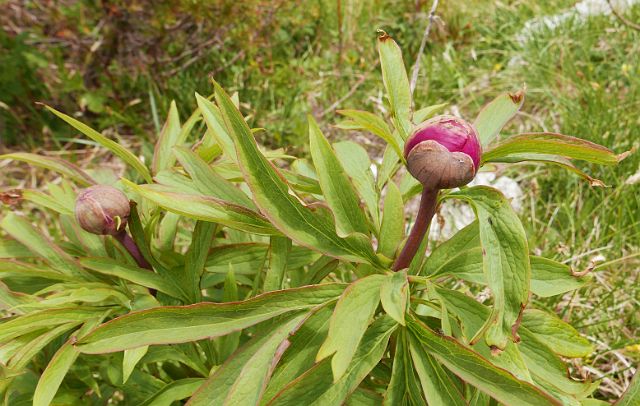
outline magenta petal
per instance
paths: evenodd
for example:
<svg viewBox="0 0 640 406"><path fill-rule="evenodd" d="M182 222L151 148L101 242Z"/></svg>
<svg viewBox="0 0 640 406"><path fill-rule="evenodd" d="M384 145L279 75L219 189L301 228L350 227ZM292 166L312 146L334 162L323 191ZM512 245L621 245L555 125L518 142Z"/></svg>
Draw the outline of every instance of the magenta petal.
<svg viewBox="0 0 640 406"><path fill-rule="evenodd" d="M467 122L459 118L448 115L443 115L432 118L420 125L409 138L405 145L405 158L415 146L421 142L431 140L435 141L442 145L451 152L462 152L470 156L477 171L480 162L481 154L481 148L476 130Z"/></svg>

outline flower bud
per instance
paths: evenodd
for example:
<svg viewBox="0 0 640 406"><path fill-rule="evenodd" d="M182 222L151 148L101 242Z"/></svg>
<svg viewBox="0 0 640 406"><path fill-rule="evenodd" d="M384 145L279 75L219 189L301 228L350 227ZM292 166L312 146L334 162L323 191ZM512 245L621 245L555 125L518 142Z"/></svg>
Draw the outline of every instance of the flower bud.
<svg viewBox="0 0 640 406"><path fill-rule="evenodd" d="M104 185L96 185L85 189L79 194L76 200L75 213L78 222L84 230L94 234L103 235L116 235L125 228L130 212L130 206L129 201L125 194L113 187Z"/></svg>
<svg viewBox="0 0 640 406"><path fill-rule="evenodd" d="M462 186L468 183L474 178L479 166L481 154L481 148L476 131L473 126L461 119L450 115L441 115L428 120L417 127L405 144L405 156L409 172L428 189L448 189Z"/></svg>

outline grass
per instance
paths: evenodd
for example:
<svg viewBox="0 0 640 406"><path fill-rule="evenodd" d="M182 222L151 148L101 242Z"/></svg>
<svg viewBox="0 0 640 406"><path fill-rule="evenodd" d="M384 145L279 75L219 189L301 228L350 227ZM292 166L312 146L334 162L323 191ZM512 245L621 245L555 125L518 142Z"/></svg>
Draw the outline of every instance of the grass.
<svg viewBox="0 0 640 406"><path fill-rule="evenodd" d="M416 14L413 2L377 1L374 7L355 0L342 16L343 27L339 30L335 2L322 0L301 8L294 2L283 2L274 12L274 19L252 27L256 18L235 25L221 45L213 46L192 64L168 76L143 75L126 78L123 69L110 68L117 78L114 83L99 75L96 88L70 87L71 95L95 94L104 104L100 122L89 107L80 110L82 117L99 128L109 127L121 134L135 134L134 143L155 136L149 106L149 88L157 101L161 118L171 99L177 98L180 106L194 106L192 91L209 92L207 73L213 72L226 89L239 91L245 110L255 112L251 122L269 130L260 134L262 141L273 146L284 145L293 150L305 141L305 113L314 113L331 138L356 137L364 143L376 142L331 127L338 119L332 106L379 111L386 109L376 60L374 28L383 27L401 44L408 67L414 62L430 1ZM548 130L574 135L601 143L619 153L640 147L640 63L634 56L640 53L640 33L605 15L581 21L572 18L553 30L542 29L523 41L518 37L531 18L559 13L571 7L574 1L508 2L491 3L475 1L440 4L441 23L437 24L422 60L422 69L415 97L417 107L449 101L449 111L472 119L483 104L502 92L528 86L524 109L503 133ZM603 189L593 188L579 178L560 169L542 166L521 166L506 173L518 180L526 195L523 220L535 253L568 262L576 272L593 267L594 282L573 294L547 300L536 300L535 305L555 310L596 344L597 351L580 365L576 363L572 373L602 380L598 398L609 399L620 397L640 359L640 255L640 183L629 184L627 179L640 170L640 153L632 154L616 167L602 168L580 165L582 169L610 186ZM630 21L640 21L640 5L624 12ZM53 126L54 138L61 144L70 133ZM160 68L166 73L184 65L181 58L175 64ZM45 98L65 92L59 88L37 95ZM72 111L76 101L62 98L60 102ZM27 93L18 98L29 112ZM259 3L248 2L247 10L254 12ZM72 7L71 18L79 18L77 9ZM177 44L173 56L184 50ZM33 70L32 58L24 62ZM33 124L50 126L48 120ZM233 17L233 9L221 19ZM242 36L255 30L258 36ZM58 62L65 54L55 53ZM191 112L181 111L183 119Z"/></svg>

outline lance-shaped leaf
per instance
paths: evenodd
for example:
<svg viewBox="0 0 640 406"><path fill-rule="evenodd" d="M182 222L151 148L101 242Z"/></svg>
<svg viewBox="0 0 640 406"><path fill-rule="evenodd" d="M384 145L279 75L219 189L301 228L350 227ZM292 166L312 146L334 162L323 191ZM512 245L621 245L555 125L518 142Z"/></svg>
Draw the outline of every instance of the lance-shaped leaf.
<svg viewBox="0 0 640 406"><path fill-rule="evenodd" d="M81 322L96 316L101 311L94 308L88 308L70 307L68 308L59 308L29 313L19 317L14 318L1 324L0 333L0 343L5 342L30 332L43 328L49 328L57 325L70 323Z"/></svg>
<svg viewBox="0 0 640 406"><path fill-rule="evenodd" d="M148 406L171 405L178 401L188 398L203 384L204 380L203 378L184 378L169 383L142 403L140 406Z"/></svg>
<svg viewBox="0 0 640 406"><path fill-rule="evenodd" d="M508 340L517 341L517 328L520 315L528 301L531 272L528 251L528 245L524 229L518 217L502 193L490 187L479 186L463 190L452 195L470 202L475 210L478 220L480 238L483 250L483 270L494 298L494 303L491 315L485 324L487 345L505 349Z"/></svg>
<svg viewBox="0 0 640 406"><path fill-rule="evenodd" d="M402 56L401 49L392 38L383 31L379 31L378 44L378 50L380 59L383 81L390 104L395 125L404 140L411 134L411 95L408 78Z"/></svg>
<svg viewBox="0 0 640 406"><path fill-rule="evenodd" d="M482 161L487 162L505 158L516 154L531 153L557 155L567 158L581 160L593 163L607 165L615 165L628 154L617 155L607 148L597 144L575 137L554 133L525 133L514 136L508 138L483 154Z"/></svg>
<svg viewBox="0 0 640 406"><path fill-rule="evenodd" d="M179 288L175 287L172 283L166 280L161 276L149 270L131 266L124 265L119 263L115 260L110 258L83 258L79 260L81 265L96 272L117 277L137 284L149 288L156 290L177 298L183 298L184 296Z"/></svg>
<svg viewBox="0 0 640 406"><path fill-rule="evenodd" d="M333 354L331 363L335 382L339 380L347 370L352 360L360 342L369 324L380 301L380 287L389 277L381 275L372 275L355 281L344 291L337 304L331 319L328 337L318 352L316 359L319 361Z"/></svg>
<svg viewBox="0 0 640 406"><path fill-rule="evenodd" d="M431 355L427 353L422 345L413 334L409 334L409 348L414 367L420 379L423 391L429 405L446 405L463 406L467 404L460 390L456 385L452 378L438 361Z"/></svg>
<svg viewBox="0 0 640 406"><path fill-rule="evenodd" d="M409 349L409 339L406 329L399 329L397 336L392 368L391 377L384 396L383 402L383 406L406 405L427 405L420 389L420 383L415 373L415 367L411 359L411 355Z"/></svg>
<svg viewBox="0 0 640 406"><path fill-rule="evenodd" d="M498 96L481 110L473 125L476 129L482 146L486 146L497 137L499 133L506 123L513 118L520 109L524 101L524 89L514 93L505 93Z"/></svg>
<svg viewBox="0 0 640 406"><path fill-rule="evenodd" d="M351 179L357 191L364 202L373 220L376 231L379 227L379 201L380 199L371 167L371 162L366 150L357 143L350 141L344 141L332 144L337 156L347 174Z"/></svg>
<svg viewBox="0 0 640 406"><path fill-rule="evenodd" d="M588 356L593 350L593 346L570 325L559 318L555 315L541 310L533 309L526 309L523 315L522 325L543 342L556 353L563 356L573 358Z"/></svg>
<svg viewBox="0 0 640 406"><path fill-rule="evenodd" d="M235 354L207 380L188 402L188 406L229 405L257 405L260 400L273 371L278 362L290 344L288 337L299 328L308 316L308 312L287 318L280 323L269 334L256 338L247 344Z"/></svg>
<svg viewBox="0 0 640 406"><path fill-rule="evenodd" d="M11 153L9 154L0 155L0 159L10 159L25 162L29 164L51 170L64 176L75 182L79 185L84 187L92 185L96 183L96 181L83 171L83 170L67 161L62 159L29 153Z"/></svg>
<svg viewBox="0 0 640 406"><path fill-rule="evenodd" d="M517 345L510 342L505 351L498 354L490 354L488 347L481 342L474 345L474 350L491 360L494 364L510 371L522 380L530 381L546 381L557 391L561 391L565 394L586 395L594 386L589 382L579 382L569 378L567 367L561 359L546 344L547 338L542 342L532 333L528 329L523 322L521 329L522 339ZM437 295L448 304L448 309L460 320L462 329L465 337L472 337L482 326L483 322L490 313L490 309L462 293L442 288L436 288Z"/></svg>
<svg viewBox="0 0 640 406"><path fill-rule="evenodd" d="M152 183L152 178L150 173L146 166L130 151L118 143L107 138L98 132L81 122L72 117L58 111L49 106L44 105L46 108L60 118L85 135L108 149L138 172L147 183Z"/></svg>
<svg viewBox="0 0 640 406"><path fill-rule="evenodd" d="M40 256L51 265L51 267L68 276L77 276L82 275L82 271L76 261L72 257L51 241L38 229L34 227L31 223L24 218L12 213L7 213L0 223L0 227L12 237L26 246L30 250Z"/></svg>
<svg viewBox="0 0 640 406"><path fill-rule="evenodd" d="M205 161L192 151L184 147L174 147L176 156L193 181L195 186L201 193L249 208L255 210L255 205L247 195L212 169Z"/></svg>
<svg viewBox="0 0 640 406"><path fill-rule="evenodd" d="M322 217L312 212L290 193L288 185L272 164L260 152L248 126L239 112L223 89L216 83L216 99L237 150L239 164L243 170L246 182L252 190L254 201L261 210L281 232L299 244L326 254L351 261L366 262L379 265L379 260L375 255L368 239L357 234L341 239L335 232L334 225Z"/></svg>
<svg viewBox="0 0 640 406"><path fill-rule="evenodd" d="M309 134L310 150L314 165L316 168L319 181L324 196L335 218L337 231L340 236L346 236L353 233L359 233L368 234L367 223L360 205L360 200L355 191L354 187L330 145L313 118L309 115Z"/></svg>
<svg viewBox="0 0 640 406"><path fill-rule="evenodd" d="M285 237L276 237L272 237L269 252L269 265L265 276L264 285L264 290L265 292L282 289L286 274L288 257L291 250L291 240Z"/></svg>
<svg viewBox="0 0 640 406"><path fill-rule="evenodd" d="M531 153L519 153L517 154L509 154L505 156L492 158L490 162L514 163L527 162L552 164L556 166L559 166L570 171L587 180L591 186L598 187L602 187L607 186L600 180L592 177L583 171L579 169L568 159L558 155Z"/></svg>
<svg viewBox="0 0 640 406"><path fill-rule="evenodd" d="M264 404L270 400L284 388L287 384L295 379L314 366L316 353L327 335L332 311L331 306L324 306L313 313L295 333L290 339L291 344L276 368L265 391L261 404Z"/></svg>
<svg viewBox="0 0 640 406"><path fill-rule="evenodd" d="M75 334L60 347L51 359L45 369L42 373L35 389L33 396L33 406L48 406L55 396L65 376L79 355L79 353L72 344L78 337L81 337L100 323L103 318L107 316L110 311L106 311L102 317L94 318L86 321L76 334Z"/></svg>
<svg viewBox="0 0 640 406"><path fill-rule="evenodd" d="M430 118L441 112L444 108L448 106L448 103L441 103L443 104L438 104L430 106L425 107L414 112L413 117L413 122L418 125Z"/></svg>
<svg viewBox="0 0 640 406"><path fill-rule="evenodd" d="M218 107L208 100L197 93L195 94L198 106L202 113L205 122L209 130L208 133L213 137L224 153L225 156L233 161L237 160L236 152L233 140L228 133L221 113Z"/></svg>
<svg viewBox="0 0 640 406"><path fill-rule="evenodd" d="M545 405L560 405L560 403L531 384L520 380L507 371L495 366L474 351L464 346L451 337L439 335L412 316L407 316L407 325L417 340L423 345L425 350L432 355L444 366L465 381L491 396L500 402L510 405L534 406Z"/></svg>
<svg viewBox="0 0 640 406"><path fill-rule="evenodd" d="M146 346L136 348L124 351L122 367L122 380L123 384L127 382L128 379L138 363L144 356L147 352L149 347Z"/></svg>
<svg viewBox="0 0 640 406"><path fill-rule="evenodd" d="M487 284L487 280L483 270L483 263L482 248L480 244L477 221L457 233L452 238L438 246L428 258L421 273L433 278L438 276L451 275L473 283ZM591 275L577 275L571 271L570 267L557 261L535 256L530 256L531 272L531 291L539 297L548 297L564 293L582 287L591 280Z"/></svg>
<svg viewBox="0 0 640 406"><path fill-rule="evenodd" d="M169 211L199 220L217 223L233 228L258 234L273 235L280 234L262 215L242 206L215 198L203 195L196 195L172 192L170 188L159 185L137 185L123 179L123 183L138 193L143 197L152 201Z"/></svg>
<svg viewBox="0 0 640 406"><path fill-rule="evenodd" d="M357 388L360 383L379 362L386 350L389 338L398 325L391 317L383 316L374 321L363 337L351 364L346 372L337 382L333 382L330 364L327 359L320 362L289 384L273 399L267 404L271 406L294 406L303 405L326 406L339 406L343 404L348 396Z"/></svg>
<svg viewBox="0 0 640 406"><path fill-rule="evenodd" d="M78 342L79 351L89 353L100 353L113 352L145 345L168 344L195 341L207 338L225 335L280 315L290 312L312 308L336 299L344 289L344 284L327 284L267 293L242 302L216 303L203 303L187 306L162 307L132 313L107 322Z"/></svg>
<svg viewBox="0 0 640 406"><path fill-rule="evenodd" d="M351 121L347 125L349 129L357 128L366 130L386 141L403 160L404 156L402 149L404 142L402 139L396 137L389 128L384 120L375 114L366 111L354 110L339 110L336 112L351 119ZM338 125L339 128L344 128L346 127Z"/></svg>
<svg viewBox="0 0 640 406"><path fill-rule="evenodd" d="M409 290L406 270L395 272L386 279L382 284L380 290L380 297L383 308L388 315L402 325L405 325L404 317L407 305Z"/></svg>
<svg viewBox="0 0 640 406"><path fill-rule="evenodd" d="M155 146L152 165L153 172L157 173L161 170L170 168L175 161L172 149L177 144L181 127L179 115L175 101L172 101L170 105L169 113L166 121L160 133L159 138Z"/></svg>
<svg viewBox="0 0 640 406"><path fill-rule="evenodd" d="M395 258L395 254L399 244L403 240L404 234L404 206L402 196L400 191L394 181L387 182L386 194L384 202L383 217L380 232L378 251L382 254L389 258Z"/></svg>

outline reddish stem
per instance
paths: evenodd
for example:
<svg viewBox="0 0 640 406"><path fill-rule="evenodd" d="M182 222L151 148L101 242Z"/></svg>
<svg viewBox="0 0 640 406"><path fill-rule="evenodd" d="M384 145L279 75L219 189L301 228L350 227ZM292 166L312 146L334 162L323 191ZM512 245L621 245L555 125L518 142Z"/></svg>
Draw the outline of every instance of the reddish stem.
<svg viewBox="0 0 640 406"><path fill-rule="evenodd" d="M422 193L419 209L415 222L408 238L400 254L394 263L393 270L398 271L402 269L408 268L422 242L427 230L436 211L439 189L427 189L425 188Z"/></svg>
<svg viewBox="0 0 640 406"><path fill-rule="evenodd" d="M142 254L134 240L133 240L125 230L123 230L114 235L114 236L123 246L135 260L139 267L147 269L152 271L152 267Z"/></svg>

